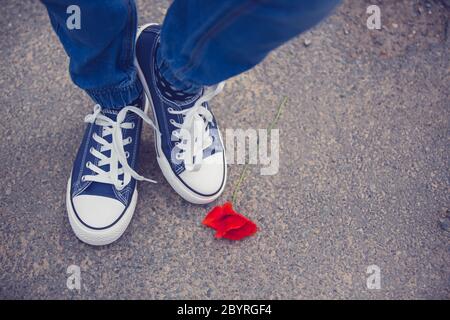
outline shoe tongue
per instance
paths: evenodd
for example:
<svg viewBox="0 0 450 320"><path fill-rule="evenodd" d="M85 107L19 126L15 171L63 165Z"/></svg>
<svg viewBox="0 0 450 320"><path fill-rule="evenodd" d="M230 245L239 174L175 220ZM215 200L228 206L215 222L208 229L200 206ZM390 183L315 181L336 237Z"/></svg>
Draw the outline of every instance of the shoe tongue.
<svg viewBox="0 0 450 320"><path fill-rule="evenodd" d="M116 121L118 113L122 110L121 109L125 107L124 105L123 107L111 108L102 108L101 113L109 118L114 121ZM144 94L141 94L141 95L129 104L125 106L132 106L142 109L140 110L144 110L145 102L145 98Z"/></svg>
<svg viewBox="0 0 450 320"><path fill-rule="evenodd" d="M190 103L179 105L181 104L177 104L180 109L183 110L188 109L193 107L196 101L195 99L194 101L193 101Z"/></svg>
<svg viewBox="0 0 450 320"><path fill-rule="evenodd" d="M117 109L102 109L101 113L109 118L114 121L116 121L118 113L121 111Z"/></svg>
<svg viewBox="0 0 450 320"><path fill-rule="evenodd" d="M178 104L183 104L191 100L200 94L202 89L201 89L196 92L191 92L177 89L162 76L159 70L156 67L156 84L161 94L168 100Z"/></svg>

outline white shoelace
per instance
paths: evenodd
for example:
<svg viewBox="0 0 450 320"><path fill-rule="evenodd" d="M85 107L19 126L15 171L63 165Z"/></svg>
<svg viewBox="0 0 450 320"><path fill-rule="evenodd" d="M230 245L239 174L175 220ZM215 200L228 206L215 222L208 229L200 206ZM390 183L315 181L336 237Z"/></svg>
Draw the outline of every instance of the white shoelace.
<svg viewBox="0 0 450 320"><path fill-rule="evenodd" d="M131 168L127 161L129 154L125 152L124 147L132 142L132 138L130 137L123 139L122 129L134 129L134 123L128 122L124 122L127 112L132 112L140 117L157 131L156 127L150 118L139 108L132 106L127 106L120 110L115 121L100 113L102 109L100 105L96 105L92 114L87 115L84 121L88 123L94 123L102 127L102 137L94 133L92 137L101 146L99 151L92 147L89 151L92 155L99 159L96 165L90 162L85 163L87 167L92 170L95 174L89 175L84 175L82 178L83 181L91 181L115 185L116 190L121 190L131 181L131 177L140 181L146 181L156 183L156 181L143 177ZM112 139L110 143L104 138L111 135ZM109 165L109 171L105 171L101 167ZM110 155L108 158L104 153L110 150ZM118 179L123 174L123 180ZM119 169L119 163L121 166Z"/></svg>
<svg viewBox="0 0 450 320"><path fill-rule="evenodd" d="M193 107L179 111L172 108L168 108L168 113L179 115L183 115L183 122L179 123L172 119L170 121L177 129L172 132L172 140L180 140L175 144L178 149L175 153L176 160L184 162L186 170L191 171L196 171L200 169L203 158L203 151L211 145L213 141L209 133L208 123L213 121L213 117L210 111L202 105L209 101L223 90L224 82L214 86L206 88L204 93L195 103Z"/></svg>

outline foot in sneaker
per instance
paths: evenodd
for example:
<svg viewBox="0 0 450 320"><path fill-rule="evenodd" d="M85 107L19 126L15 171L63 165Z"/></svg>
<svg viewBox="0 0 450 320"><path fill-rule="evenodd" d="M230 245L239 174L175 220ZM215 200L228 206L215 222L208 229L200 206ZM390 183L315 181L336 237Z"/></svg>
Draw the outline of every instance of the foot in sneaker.
<svg viewBox="0 0 450 320"><path fill-rule="evenodd" d="M143 94L135 106L128 106L120 110L102 109L98 104L94 108L94 112L86 116L84 121L88 123L84 137L75 160L71 176L68 182L66 201L70 224L77 237L84 242L93 245L104 245L114 242L124 233L134 213L138 195L136 188L136 180L144 180L153 181L136 174L138 163L140 137L142 126L142 119L152 125L151 121L146 115L144 110L149 107L149 101Z"/></svg>
<svg viewBox="0 0 450 320"><path fill-rule="evenodd" d="M208 106L208 101L222 90L222 84L212 87L204 87L196 94L187 94L176 90L160 76L156 63L156 51L159 45L160 33L160 26L151 24L139 28L136 45L136 53L138 74L146 94L151 102L155 121L158 128L155 133L157 159L164 176L177 193L189 202L200 204L208 203L216 199L223 192L227 175L224 147L217 123Z"/></svg>

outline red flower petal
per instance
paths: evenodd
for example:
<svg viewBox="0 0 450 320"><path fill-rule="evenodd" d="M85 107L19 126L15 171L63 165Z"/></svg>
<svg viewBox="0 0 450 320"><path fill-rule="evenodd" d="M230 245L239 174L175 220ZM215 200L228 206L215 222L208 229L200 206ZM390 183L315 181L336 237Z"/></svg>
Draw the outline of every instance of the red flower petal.
<svg viewBox="0 0 450 320"><path fill-rule="evenodd" d="M217 237L215 238L224 238L232 240L239 240L245 237L250 236L256 233L257 229L257 225L250 221L244 225L240 228L236 229L232 229L225 232L226 233L221 233L217 232L215 236Z"/></svg>
<svg viewBox="0 0 450 320"><path fill-rule="evenodd" d="M222 207L218 206L216 206L209 212L202 222L203 224L212 228L215 229L218 227L217 222L224 218L226 214L225 213Z"/></svg>
<svg viewBox="0 0 450 320"><path fill-rule="evenodd" d="M226 202L223 206L216 206L209 212L203 221L203 224L216 230L215 238L226 238L232 240L239 240L243 238L254 234L257 230L257 225L244 216L234 211L230 202Z"/></svg>

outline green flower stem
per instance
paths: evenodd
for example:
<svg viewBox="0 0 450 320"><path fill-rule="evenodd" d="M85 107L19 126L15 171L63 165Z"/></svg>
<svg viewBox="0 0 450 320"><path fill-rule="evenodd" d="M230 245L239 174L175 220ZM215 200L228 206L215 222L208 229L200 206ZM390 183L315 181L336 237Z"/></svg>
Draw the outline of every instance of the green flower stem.
<svg viewBox="0 0 450 320"><path fill-rule="evenodd" d="M236 203L238 192L242 184L247 177L247 172L249 168L249 163L246 163L243 168L241 173L235 186L234 190L232 194L231 202L234 206ZM285 96L279 105L277 109L277 112L274 118L270 124L268 128L269 135L274 126L278 123L282 113L282 109L283 109L289 98ZM258 138L257 145L259 148L259 140Z"/></svg>

